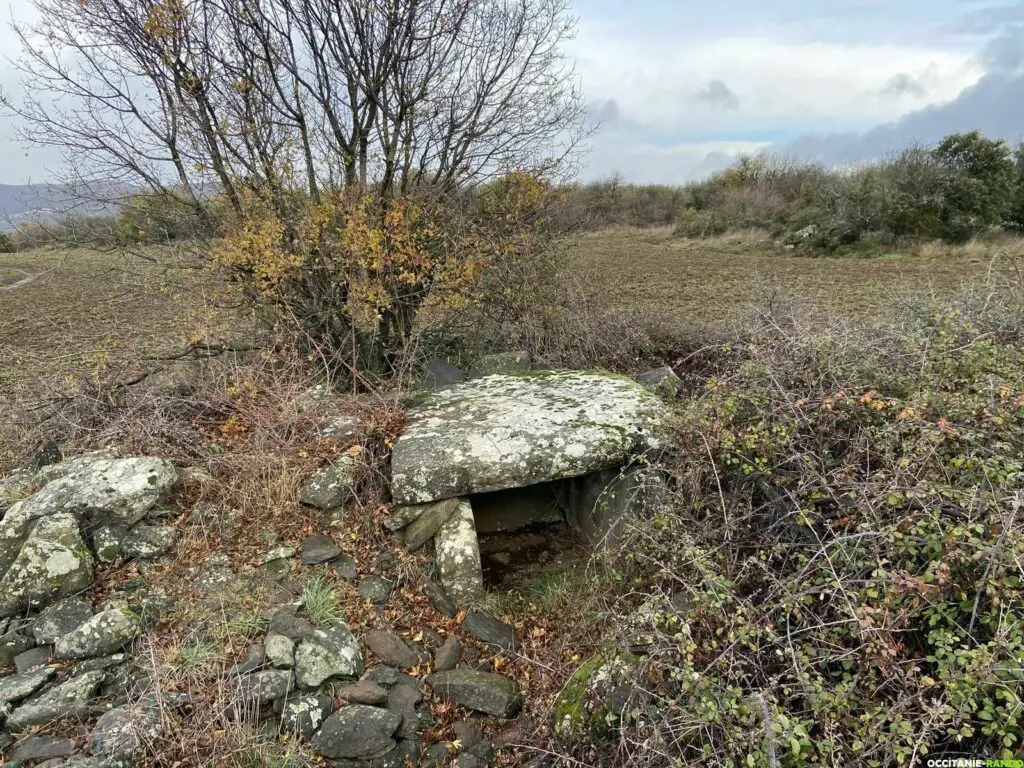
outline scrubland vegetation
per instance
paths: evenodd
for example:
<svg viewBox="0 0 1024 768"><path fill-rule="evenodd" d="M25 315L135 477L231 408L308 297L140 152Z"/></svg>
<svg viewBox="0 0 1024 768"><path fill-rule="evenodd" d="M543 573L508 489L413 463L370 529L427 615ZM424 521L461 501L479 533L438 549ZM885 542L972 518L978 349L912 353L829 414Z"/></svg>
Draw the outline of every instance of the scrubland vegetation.
<svg viewBox="0 0 1024 768"><path fill-rule="evenodd" d="M342 2L330 33L348 25L394 34L418 56L380 56L384 77L349 50L316 48L318 2L250 4L129 3L44 1L47 23L27 36L29 72L85 98L101 76L133 67L165 101L144 107L183 122L185 136L118 132L134 104L130 92L106 94L109 112L45 115L22 108L56 142L81 147L145 188L112 216L23 226L0 238L0 278L43 273L29 286L0 285L0 470L16 469L39 443L55 439L68 454L110 443L205 470L214 483L188 492L187 504L241 511L248 536L222 537L221 523L185 515L178 559L190 565L218 550L233 564L252 564L268 530L285 542L332 524L294 501L299 478L331 452L288 405L313 383L348 392L365 429L355 452L369 469L336 534L362 565L387 552L402 575L395 620L424 614L423 600L408 590L427 566L385 538L388 453L402 422L403 398L432 358L464 365L491 351L522 350L543 367L606 368L624 374L668 364L682 380L662 456L673 503L634 524L618 549L531 575L489 602L528 638L518 655L481 657L520 682L529 701L517 725L488 732L503 746L498 764L663 766L908 766L926 755L1017 756L1023 751L1024 405L1024 288L1017 270L1024 222L1024 151L969 133L860 168L831 169L759 156L680 188L567 183L559 162L534 151L579 122L582 101L564 81L559 43L571 29L562 2L524 2L505 28L472 2L461 27L431 27L439 3L424 3L413 19ZM204 704L147 747L150 764L305 765L307 749L241 718L211 726L208 713L224 703L217 676L263 628L255 595L250 615L226 617L203 605L172 619L148 651L154 676ZM311 614L367 623L374 617L349 586L323 574L302 592ZM596 660L615 663L604 689L559 699ZM53 66L43 41L86 57L78 73ZM350 84L390 105L376 112L369 98L339 108L335 89ZM503 50L464 88L458 76L482 51ZM170 181L135 159L141 150L175 165ZM265 55L290 35L304 48L280 59ZM318 56L323 80L303 81L303 56ZM450 709L438 711L435 738L449 737ZM455 88L446 113L432 99ZM120 56L89 58L99 44Z"/></svg>

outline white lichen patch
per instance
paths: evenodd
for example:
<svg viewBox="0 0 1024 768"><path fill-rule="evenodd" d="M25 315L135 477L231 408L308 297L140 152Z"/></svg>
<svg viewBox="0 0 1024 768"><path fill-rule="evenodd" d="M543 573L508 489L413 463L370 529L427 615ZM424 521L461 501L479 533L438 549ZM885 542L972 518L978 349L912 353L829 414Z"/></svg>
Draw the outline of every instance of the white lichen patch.
<svg viewBox="0 0 1024 768"><path fill-rule="evenodd" d="M65 549L60 549L51 553L47 558L45 564L45 568L48 576L52 578L58 578L73 572L81 566L81 559L72 552Z"/></svg>
<svg viewBox="0 0 1024 768"><path fill-rule="evenodd" d="M559 371L532 374L487 376L429 394L421 404L408 410L405 430L395 444L392 456L393 495L397 504L408 505L580 476L623 464L649 445L663 418L663 407L657 398L629 379L597 372Z"/></svg>

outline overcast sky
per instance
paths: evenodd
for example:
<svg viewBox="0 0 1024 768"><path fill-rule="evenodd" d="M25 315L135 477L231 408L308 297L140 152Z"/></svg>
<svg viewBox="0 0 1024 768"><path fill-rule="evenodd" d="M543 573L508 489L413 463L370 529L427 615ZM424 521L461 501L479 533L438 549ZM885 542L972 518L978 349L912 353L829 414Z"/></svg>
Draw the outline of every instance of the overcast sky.
<svg viewBox="0 0 1024 768"><path fill-rule="evenodd" d="M950 131L977 128L1015 140L1024 135L1024 2L1003 0L718 0L574 0L580 31L570 46L593 114L604 124L581 170L583 179L601 178L616 172L635 182L679 183L723 166L738 153L768 149L831 162L871 159L914 141L933 142ZM14 141L10 123L0 116L0 183L43 182L58 170L54 156L25 150ZM8 0L8 18L26 19L28 0ZM0 30L0 51L13 51L12 35ZM0 71L0 86L10 88L13 75L5 65Z"/></svg>

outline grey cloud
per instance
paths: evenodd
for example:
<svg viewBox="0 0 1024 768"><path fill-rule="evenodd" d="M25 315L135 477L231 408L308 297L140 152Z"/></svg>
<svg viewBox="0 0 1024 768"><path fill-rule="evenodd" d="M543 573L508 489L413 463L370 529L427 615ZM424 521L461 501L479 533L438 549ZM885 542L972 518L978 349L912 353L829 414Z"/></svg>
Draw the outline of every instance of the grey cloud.
<svg viewBox="0 0 1024 768"><path fill-rule="evenodd" d="M899 74L892 77L879 94L886 98L898 98L905 95L909 95L917 97L925 95L925 89L920 83L907 74Z"/></svg>
<svg viewBox="0 0 1024 768"><path fill-rule="evenodd" d="M781 152L798 158L835 164L877 159L915 143L934 144L947 134L978 129L987 135L1017 142L1024 131L1024 75L991 74L986 76L951 102L915 111L897 121L880 126L863 133L854 133L804 136L777 148Z"/></svg>
<svg viewBox="0 0 1024 768"><path fill-rule="evenodd" d="M1006 29L998 36L988 42L982 54L982 59L988 71L996 73L1013 74L1024 72L1024 26L1013 26Z"/></svg>
<svg viewBox="0 0 1024 768"><path fill-rule="evenodd" d="M1009 24L1020 23L1024 22L1024 5L1016 4L1007 4L990 7L980 8L965 15L955 29L959 32L971 34L982 34L995 32Z"/></svg>
<svg viewBox="0 0 1024 768"><path fill-rule="evenodd" d="M735 111L739 109L739 100L735 93L721 80L711 80L706 87L695 95L695 100L711 107L725 111Z"/></svg>
<svg viewBox="0 0 1024 768"><path fill-rule="evenodd" d="M606 99L592 102L588 105L587 110L588 122L598 124L604 127L614 127L618 125L620 120L620 109L615 99Z"/></svg>

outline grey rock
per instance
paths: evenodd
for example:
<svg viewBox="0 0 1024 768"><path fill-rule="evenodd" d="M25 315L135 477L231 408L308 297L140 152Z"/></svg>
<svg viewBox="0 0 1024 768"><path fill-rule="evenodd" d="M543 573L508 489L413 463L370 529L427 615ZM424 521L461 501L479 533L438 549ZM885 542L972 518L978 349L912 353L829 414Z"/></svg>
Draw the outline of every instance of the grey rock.
<svg viewBox="0 0 1024 768"><path fill-rule="evenodd" d="M351 456L344 454L336 459L332 464L316 472L301 489L299 499L301 503L320 509L328 510L341 506L353 496L355 487L358 482L361 468L360 462Z"/></svg>
<svg viewBox="0 0 1024 768"><path fill-rule="evenodd" d="M141 623L137 615L129 611L116 608L112 608L95 615L79 627L59 639L55 646L55 656L60 659L81 659L109 655L120 649L138 637L141 632Z"/></svg>
<svg viewBox="0 0 1024 768"><path fill-rule="evenodd" d="M458 668L453 670L438 672L427 678L428 683L436 696L450 699L462 706L488 714L506 718L514 716L520 711L523 701L522 695L516 683L510 679L496 674L465 668Z"/></svg>
<svg viewBox="0 0 1024 768"><path fill-rule="evenodd" d="M287 560L291 558L295 555L295 548L288 546L279 546L264 553L259 557L258 561L262 566L280 560Z"/></svg>
<svg viewBox="0 0 1024 768"><path fill-rule="evenodd" d="M464 751L476 757L488 764L495 757L495 747L491 741L481 740Z"/></svg>
<svg viewBox="0 0 1024 768"><path fill-rule="evenodd" d="M32 627L32 633L38 643L42 645L52 645L62 636L78 628L93 616L93 610L91 605L83 599L76 597L72 597L61 601L45 609L35 621Z"/></svg>
<svg viewBox="0 0 1024 768"><path fill-rule="evenodd" d="M52 679L55 670L44 668L36 671L0 678L0 706L17 702L31 695Z"/></svg>
<svg viewBox="0 0 1024 768"><path fill-rule="evenodd" d="M0 756L1 758L15 742L15 740L13 736L5 731L0 730Z"/></svg>
<svg viewBox="0 0 1024 768"><path fill-rule="evenodd" d="M365 635L363 639L366 646L384 663L390 666L407 669L411 669L420 663L420 659L417 653L407 645L402 639L392 632L381 630L373 630Z"/></svg>
<svg viewBox="0 0 1024 768"><path fill-rule="evenodd" d="M416 679L406 675L400 675L397 684L388 689L387 709L402 716L402 722L397 734L402 738L416 738L421 729L419 717L415 708L421 697L419 683Z"/></svg>
<svg viewBox="0 0 1024 768"><path fill-rule="evenodd" d="M358 584L357 591L360 597L364 600L376 605L382 605L387 602L391 594L394 583L377 575L369 575L361 578Z"/></svg>
<svg viewBox="0 0 1024 768"><path fill-rule="evenodd" d="M331 714L333 706L332 698L325 696L305 695L294 698L290 698L285 702L281 715L282 728L287 732L292 733L304 739L311 739Z"/></svg>
<svg viewBox="0 0 1024 768"><path fill-rule="evenodd" d="M30 609L46 605L84 590L91 585L93 572L93 559L80 535L77 521L72 514L57 513L33 522L24 527L28 532L6 570L0 562L0 570L6 571L0 581L0 616L12 616ZM0 522L0 561L3 557L5 527L18 508L16 504ZM16 522L11 522L11 529L20 529Z"/></svg>
<svg viewBox="0 0 1024 768"><path fill-rule="evenodd" d="M341 578L350 581L354 580L357 576L357 568L356 561L349 555L343 554L328 563Z"/></svg>
<svg viewBox="0 0 1024 768"><path fill-rule="evenodd" d="M632 378L647 389L665 397L674 397L678 395L681 384L681 380L670 367L667 366L636 374Z"/></svg>
<svg viewBox="0 0 1024 768"><path fill-rule="evenodd" d="M470 750L482 741L482 732L479 726L469 721L456 721L452 726L455 737L460 743L463 751Z"/></svg>
<svg viewBox="0 0 1024 768"><path fill-rule="evenodd" d="M405 429L394 445L392 456L392 495L398 505L422 504L446 498L524 486L583 475L624 464L648 447L664 419L664 408L657 398L630 379L597 372L559 371L512 376L492 375L431 393L407 412Z"/></svg>
<svg viewBox="0 0 1024 768"><path fill-rule="evenodd" d="M47 440L38 446L35 450L22 466L27 470L31 472L38 472L44 468L63 461L63 453L58 443L53 440Z"/></svg>
<svg viewBox="0 0 1024 768"><path fill-rule="evenodd" d="M7 727L13 732L18 732L30 727L68 718L79 719L87 715L91 700L104 678L104 671L94 671L77 676L49 690L40 696L22 704L8 716Z"/></svg>
<svg viewBox="0 0 1024 768"><path fill-rule="evenodd" d="M481 598L484 592L479 545L474 524L473 513L468 499L462 499L448 520L442 525L435 538L435 556L442 585L446 594L459 603L465 603Z"/></svg>
<svg viewBox="0 0 1024 768"><path fill-rule="evenodd" d="M434 609L443 615L450 617L456 616L458 612L458 608L440 585L432 581L428 581L424 587L424 591Z"/></svg>
<svg viewBox="0 0 1024 768"><path fill-rule="evenodd" d="M437 650L435 655L434 666L434 671L446 671L455 668L458 664L461 656L462 648L461 642L454 635L450 635Z"/></svg>
<svg viewBox="0 0 1024 768"><path fill-rule="evenodd" d="M16 631L10 631L0 637L0 665L9 666L13 663L14 658L22 653L35 647L34 639Z"/></svg>
<svg viewBox="0 0 1024 768"><path fill-rule="evenodd" d="M106 564L114 563L120 555L123 540L127 534L128 526L122 521L115 520L101 523L91 528L90 546L98 562Z"/></svg>
<svg viewBox="0 0 1024 768"><path fill-rule="evenodd" d="M385 522L385 527L392 532L396 532L406 527L416 520L425 510L429 508L430 504L422 504L418 505L396 506L389 517Z"/></svg>
<svg viewBox="0 0 1024 768"><path fill-rule="evenodd" d="M48 665L52 656L52 646L39 646L27 650L14 657L13 662L16 669L19 674L27 672L39 667Z"/></svg>
<svg viewBox="0 0 1024 768"><path fill-rule="evenodd" d="M508 375L528 372L533 367L529 353L522 351L511 351L492 354L482 357L471 365L468 372L469 378L474 379L486 376L498 374Z"/></svg>
<svg viewBox="0 0 1024 768"><path fill-rule="evenodd" d="M415 551L432 539L453 514L460 503L458 499L447 499L426 506L408 526L403 533L403 539L406 550Z"/></svg>
<svg viewBox="0 0 1024 768"><path fill-rule="evenodd" d="M123 653L118 653L107 656L85 660L76 665L76 674L90 671L103 670L110 670L124 663L127 656Z"/></svg>
<svg viewBox="0 0 1024 768"><path fill-rule="evenodd" d="M348 414L339 414L322 424L314 428L314 434L319 438L346 444L350 444L358 438L362 432L358 417Z"/></svg>
<svg viewBox="0 0 1024 768"><path fill-rule="evenodd" d="M387 710L356 704L352 704L341 708L329 716L311 743L314 748L329 759L370 759L380 757L394 749L397 744L393 737L401 724L401 716Z"/></svg>
<svg viewBox="0 0 1024 768"><path fill-rule="evenodd" d="M488 645L500 650L513 651L517 650L519 645L516 631L513 627L485 613L479 612L474 612L467 615L462 624L462 630L474 636Z"/></svg>
<svg viewBox="0 0 1024 768"><path fill-rule="evenodd" d="M295 652L295 675L298 685L303 688L314 689L330 678L356 677L361 674L364 668L363 656L358 644L347 624L343 622L326 631L317 630L312 635L300 641Z"/></svg>
<svg viewBox="0 0 1024 768"><path fill-rule="evenodd" d="M97 721L90 734L90 751L94 756L132 761L143 745L150 742L160 734L161 712L156 706L147 706L141 702L134 706L121 706L104 713Z"/></svg>
<svg viewBox="0 0 1024 768"><path fill-rule="evenodd" d="M290 638L282 634L271 633L266 636L264 646L267 659L272 666L278 669L290 669L294 664L295 642Z"/></svg>
<svg viewBox="0 0 1024 768"><path fill-rule="evenodd" d="M651 519L670 504L670 497L664 474L654 467L641 467L624 470L611 470L568 481L562 485L563 503L568 523L594 547L613 546L619 541L630 520L640 517Z"/></svg>
<svg viewBox="0 0 1024 768"><path fill-rule="evenodd" d="M76 751L75 743L67 739L61 739L50 736L29 736L18 745L7 758L7 765L18 765L29 762L55 758L67 757L73 755Z"/></svg>
<svg viewBox="0 0 1024 768"><path fill-rule="evenodd" d="M372 669L367 672L363 679L367 680L387 688L396 684L399 679L399 672L393 668L384 666L380 666Z"/></svg>
<svg viewBox="0 0 1024 768"><path fill-rule="evenodd" d="M263 645L258 643L254 643L247 648L246 655L243 659L222 673L222 677L231 677L247 675L261 668L266 658L265 649Z"/></svg>
<svg viewBox="0 0 1024 768"><path fill-rule="evenodd" d="M127 559L150 559L158 557L169 551L174 544L176 537L176 531L172 526L137 524L128 532L121 545L121 555Z"/></svg>
<svg viewBox="0 0 1024 768"><path fill-rule="evenodd" d="M445 766L449 765L452 754L447 743L439 743L431 744L427 749L424 756L424 763L429 768L436 766Z"/></svg>
<svg viewBox="0 0 1024 768"><path fill-rule="evenodd" d="M292 673L288 670L267 670L244 675L238 679L239 691L241 702L258 706L262 706L276 700L285 698L294 688Z"/></svg>
<svg viewBox="0 0 1024 768"><path fill-rule="evenodd" d="M422 382L424 389L440 389L466 380L466 374L458 368L443 360L435 359L428 362L424 367Z"/></svg>
<svg viewBox="0 0 1024 768"><path fill-rule="evenodd" d="M296 642L313 635L316 631L314 626L307 619L296 616L295 607L287 607L278 611L272 616L268 632L283 635Z"/></svg>
<svg viewBox="0 0 1024 768"><path fill-rule="evenodd" d="M331 538L324 536L312 536L303 540L300 545L301 561L302 565L315 565L334 560L343 553Z"/></svg>
<svg viewBox="0 0 1024 768"><path fill-rule="evenodd" d="M343 687L336 691L339 697L351 703L378 706L386 704L388 697L387 690L371 680L363 680Z"/></svg>

